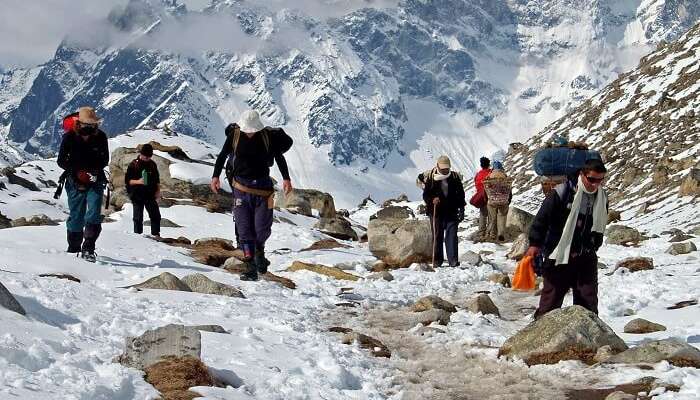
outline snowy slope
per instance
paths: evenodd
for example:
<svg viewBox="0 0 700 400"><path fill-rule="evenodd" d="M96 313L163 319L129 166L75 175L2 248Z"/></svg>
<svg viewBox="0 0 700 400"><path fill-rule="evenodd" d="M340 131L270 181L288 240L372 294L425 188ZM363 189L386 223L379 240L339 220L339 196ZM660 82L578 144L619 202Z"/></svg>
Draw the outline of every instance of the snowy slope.
<svg viewBox="0 0 700 400"><path fill-rule="evenodd" d="M341 206L349 207L368 194L380 199L410 190L416 173L432 165L439 154L448 152L465 175L473 173L478 157L506 147L509 142L525 140L631 67L660 41L675 39L699 18L700 6L694 1L543 1L508 0L472 2L467 0L378 2L379 8L335 7L335 12L324 13L330 6L294 8L279 2L215 0L201 11L190 11L169 1L132 0L126 9L114 11L93 42L65 40L52 60L41 66L25 97L11 96L14 110L2 125L12 141L32 152L46 155L55 150L60 138L60 117L84 104L93 104L105 118L104 129L113 136L136 127L161 126L217 144L223 140L222 128L248 106L261 109L268 124L283 126L293 135L297 144L290 155L293 179L300 185L332 190L341 182L352 188L337 199ZM0 99L6 98L5 91L17 92L4 83L0 88Z"/></svg>

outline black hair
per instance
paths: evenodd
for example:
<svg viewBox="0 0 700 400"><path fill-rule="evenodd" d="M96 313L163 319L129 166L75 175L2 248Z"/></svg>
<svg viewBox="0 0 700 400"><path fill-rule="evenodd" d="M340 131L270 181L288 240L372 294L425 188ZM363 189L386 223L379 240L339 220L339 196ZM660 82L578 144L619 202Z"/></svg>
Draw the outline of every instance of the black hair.
<svg viewBox="0 0 700 400"><path fill-rule="evenodd" d="M485 157L481 157L480 160L480 164L481 168L488 168L490 165L490 161L489 159Z"/></svg>
<svg viewBox="0 0 700 400"><path fill-rule="evenodd" d="M146 143L141 146L140 153L141 154L147 157L152 157L153 153L153 148L151 144L150 143Z"/></svg>
<svg viewBox="0 0 700 400"><path fill-rule="evenodd" d="M587 159L581 170L584 173L592 171L598 173L606 173L607 170L602 160L595 158L591 159Z"/></svg>

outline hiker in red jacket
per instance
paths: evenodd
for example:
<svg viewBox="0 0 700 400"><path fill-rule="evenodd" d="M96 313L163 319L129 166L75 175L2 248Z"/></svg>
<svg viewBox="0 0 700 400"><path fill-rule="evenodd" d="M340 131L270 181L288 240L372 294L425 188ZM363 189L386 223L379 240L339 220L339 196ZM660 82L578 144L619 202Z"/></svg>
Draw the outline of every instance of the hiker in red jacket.
<svg viewBox="0 0 700 400"><path fill-rule="evenodd" d="M490 168L490 160L485 157L480 157L480 165L482 169L477 173L474 179L475 185L477 192L482 192L485 190L484 185L484 181L492 171ZM488 209L485 201L483 206L479 208L480 213L479 220L479 230L478 234L483 240L487 235Z"/></svg>

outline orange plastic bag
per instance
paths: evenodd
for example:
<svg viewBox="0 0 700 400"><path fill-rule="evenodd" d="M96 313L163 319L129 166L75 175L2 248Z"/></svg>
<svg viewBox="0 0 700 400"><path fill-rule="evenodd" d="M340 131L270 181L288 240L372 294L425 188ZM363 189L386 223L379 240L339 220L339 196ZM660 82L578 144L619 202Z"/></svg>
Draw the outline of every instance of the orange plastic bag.
<svg viewBox="0 0 700 400"><path fill-rule="evenodd" d="M518 264L512 281L512 288L515 290L531 290L535 289L536 277L534 270L534 258L531 256L524 256Z"/></svg>

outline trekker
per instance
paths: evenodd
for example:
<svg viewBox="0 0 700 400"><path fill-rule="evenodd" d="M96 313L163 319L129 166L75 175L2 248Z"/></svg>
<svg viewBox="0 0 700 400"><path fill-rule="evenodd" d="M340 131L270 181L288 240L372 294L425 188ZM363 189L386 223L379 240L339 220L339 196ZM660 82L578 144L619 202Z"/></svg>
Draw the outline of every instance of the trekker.
<svg viewBox="0 0 700 400"><path fill-rule="evenodd" d="M158 201L161 195L159 173L156 163L152 160L153 152L153 148L151 144L147 143L141 146L138 156L129 164L125 177L125 183L127 192L131 200L133 207L133 213L134 233L140 234L143 233L143 213L145 208L150 219L152 236L160 236L161 215L159 209Z"/></svg>
<svg viewBox="0 0 700 400"><path fill-rule="evenodd" d="M477 193L485 191L484 185L484 181L486 178L492 171L490 168L490 160L485 157L480 157L480 163L481 169L476 175L474 179L476 189ZM482 207L479 207L480 216L479 217L479 229L478 233L481 238L486 238L487 234L488 210L487 205L485 202Z"/></svg>
<svg viewBox="0 0 700 400"><path fill-rule="evenodd" d="M505 230L506 220L512 196L512 180L505 173L501 162L496 160L493 164L493 171L484 179L484 186L487 197L488 220L487 239L496 239L500 242L505 241Z"/></svg>
<svg viewBox="0 0 700 400"><path fill-rule="evenodd" d="M286 195L293 190L286 159L283 154L292 146L293 140L280 128L264 127L257 111L249 110L243 113L238 123L229 125L226 129L227 139L217 159L210 187L215 194L221 188L219 177L229 155L233 155L233 194L234 202L233 209L235 224L247 269L241 276L242 280L258 280L258 273L265 274L270 263L264 256L265 243L271 234L273 219L274 193L273 182L270 176L270 167L276 162L283 179L283 190Z"/></svg>
<svg viewBox="0 0 700 400"><path fill-rule="evenodd" d="M67 223L68 253L81 253L81 257L87 261L96 262L95 247L96 241L100 234L102 221L101 208L102 199L107 180L103 170L108 165L109 159L108 141L106 134L98 128L101 121L92 107L81 107L78 112L70 115L64 119L64 126L71 126L63 136L57 160L58 166L66 172L66 188L70 213Z"/></svg>
<svg viewBox="0 0 700 400"><path fill-rule="evenodd" d="M458 247L457 230L459 222L464 221L464 209L466 205L464 188L459 174L451 169L451 163L449 158L444 155L438 158L437 164L432 170L419 174L417 181L423 183L423 198L425 202L428 216L430 217L433 236L433 267L440 267L444 261L443 242L446 248L448 263L450 267L456 267L460 265L458 258Z"/></svg>
<svg viewBox="0 0 700 400"><path fill-rule="evenodd" d="M529 237L530 246L526 254L540 259L536 261L537 269L541 270L544 280L544 284L535 318L539 317L554 309L561 307L565 296L570 288L573 292L573 303L584 307L597 314L598 306L597 251L603 242L603 236L607 220L608 204L607 195L602 185L608 170L600 159L588 159L577 175L558 185L548 195L541 206L530 228Z"/></svg>

